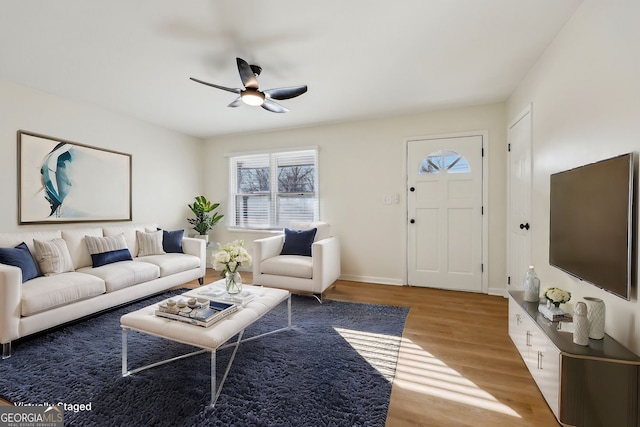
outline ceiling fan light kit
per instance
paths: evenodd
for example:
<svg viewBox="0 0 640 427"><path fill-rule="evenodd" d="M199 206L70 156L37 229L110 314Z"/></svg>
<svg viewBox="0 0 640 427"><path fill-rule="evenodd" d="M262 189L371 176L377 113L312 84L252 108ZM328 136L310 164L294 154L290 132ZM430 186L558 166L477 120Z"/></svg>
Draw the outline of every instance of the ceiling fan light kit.
<svg viewBox="0 0 640 427"><path fill-rule="evenodd" d="M238 94L240 95L237 99L228 105L228 107L237 107L244 103L251 106L259 106L269 111L279 113L284 113L290 111L273 100L284 100L293 98L303 94L308 90L306 85L292 87L272 89L260 92L257 77L261 74L262 68L255 65L250 65L244 60L240 58L236 58L237 66L244 88L231 88L210 83L191 77L190 79L196 82L219 89Z"/></svg>
<svg viewBox="0 0 640 427"><path fill-rule="evenodd" d="M260 106L264 104L265 95L257 90L247 89L241 93L241 97L243 102L248 105L255 106Z"/></svg>

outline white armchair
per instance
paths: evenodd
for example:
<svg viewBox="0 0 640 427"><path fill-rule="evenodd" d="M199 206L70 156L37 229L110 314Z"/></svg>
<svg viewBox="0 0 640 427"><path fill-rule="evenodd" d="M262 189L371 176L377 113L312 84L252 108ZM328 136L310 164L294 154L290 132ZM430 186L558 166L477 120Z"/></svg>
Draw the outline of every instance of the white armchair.
<svg viewBox="0 0 640 427"><path fill-rule="evenodd" d="M341 273L340 264L340 249L338 237L331 236L329 224L322 222L293 223L292 229L301 230L317 229L314 241L311 246L311 256L293 255L281 255L285 240L285 236L281 235L255 240L253 244L253 278L254 284L314 294L321 302L322 293L337 280Z"/></svg>

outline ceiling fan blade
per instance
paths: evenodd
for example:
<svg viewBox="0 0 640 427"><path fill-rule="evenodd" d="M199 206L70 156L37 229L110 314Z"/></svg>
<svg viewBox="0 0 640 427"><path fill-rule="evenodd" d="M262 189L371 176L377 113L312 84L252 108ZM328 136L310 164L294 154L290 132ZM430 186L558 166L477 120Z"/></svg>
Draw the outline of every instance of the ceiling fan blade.
<svg viewBox="0 0 640 427"><path fill-rule="evenodd" d="M238 98L228 105L228 107L238 107L245 103L243 102L241 97L238 97Z"/></svg>
<svg viewBox="0 0 640 427"><path fill-rule="evenodd" d="M263 104L260 106L266 110L277 113L285 113L289 111L288 109L277 103L268 98L265 98Z"/></svg>
<svg viewBox="0 0 640 427"><path fill-rule="evenodd" d="M307 92L307 85L292 87L272 89L262 91L267 97L278 100L283 100L293 98L303 94Z"/></svg>
<svg viewBox="0 0 640 427"><path fill-rule="evenodd" d="M240 77L245 88L258 89L258 82L253 71L248 63L244 60L240 58L236 58L237 62L238 72L239 70Z"/></svg>
<svg viewBox="0 0 640 427"><path fill-rule="evenodd" d="M230 88L210 83L197 79L190 77L190 79L196 82L209 86L223 90L239 94L242 90L243 89L237 88Z"/></svg>

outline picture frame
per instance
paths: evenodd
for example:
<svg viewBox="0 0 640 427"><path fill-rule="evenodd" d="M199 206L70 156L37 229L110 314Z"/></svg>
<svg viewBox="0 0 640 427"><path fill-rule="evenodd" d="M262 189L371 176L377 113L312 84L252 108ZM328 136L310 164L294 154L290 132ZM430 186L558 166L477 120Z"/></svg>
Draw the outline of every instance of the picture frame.
<svg viewBox="0 0 640 427"><path fill-rule="evenodd" d="M132 155L31 132L20 130L17 136L18 174L18 224L28 224L127 221L132 221Z"/></svg>

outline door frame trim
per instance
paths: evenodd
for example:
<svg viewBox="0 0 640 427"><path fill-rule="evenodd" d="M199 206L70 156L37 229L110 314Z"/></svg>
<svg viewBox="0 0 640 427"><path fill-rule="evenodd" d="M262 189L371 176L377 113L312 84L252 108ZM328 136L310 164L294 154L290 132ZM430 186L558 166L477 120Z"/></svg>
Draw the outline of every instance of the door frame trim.
<svg viewBox="0 0 640 427"><path fill-rule="evenodd" d="M507 189L506 198L506 215L507 219L506 224L506 260L506 266L504 290L504 298L508 297L509 290L513 288L514 283L510 285L508 279L512 267L511 250L510 220L511 204L511 187L512 183L511 176L511 158L509 150L507 153L506 178ZM531 168L531 181L533 177L533 107L532 103L528 103L513 119L509 121L506 131L506 139L507 147L504 148L508 150L509 144L511 143L510 136L511 129L515 126L528 115L531 126L529 132L529 144ZM531 217L532 180L529 184L530 209L529 214ZM531 254L532 248L531 239L529 243Z"/></svg>
<svg viewBox="0 0 640 427"><path fill-rule="evenodd" d="M403 270L404 275L403 280L403 285L408 285L408 221L409 215L407 198L408 164L408 144L413 141L438 139L457 138L475 136L480 136L482 139L482 147L483 151L482 162L482 206L483 210L482 221L482 263L483 267L481 277L482 282L481 285L482 293L487 294L489 290L488 280L489 274L489 265L488 261L489 247L488 241L489 231L489 184L488 180L489 162L489 134L488 130L482 130L478 131L473 131L425 135L408 137L404 138L403 146L404 154L404 161L402 167L402 171L404 179L404 188L405 202L404 206L405 216L402 238L402 256L404 261Z"/></svg>

